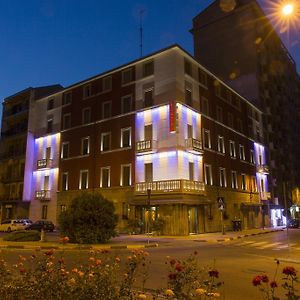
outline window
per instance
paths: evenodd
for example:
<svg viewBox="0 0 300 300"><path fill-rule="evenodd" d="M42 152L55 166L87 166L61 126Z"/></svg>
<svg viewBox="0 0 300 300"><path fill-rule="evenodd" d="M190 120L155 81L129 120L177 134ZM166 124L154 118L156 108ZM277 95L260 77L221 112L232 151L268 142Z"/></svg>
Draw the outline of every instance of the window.
<svg viewBox="0 0 300 300"><path fill-rule="evenodd" d="M207 185L211 185L213 184L212 175L212 169L211 165L205 164L204 163L204 168L205 184Z"/></svg>
<svg viewBox="0 0 300 300"><path fill-rule="evenodd" d="M210 131L206 129L204 129L203 139L204 139L203 143L205 148L206 148L210 149L211 147Z"/></svg>
<svg viewBox="0 0 300 300"><path fill-rule="evenodd" d="M144 172L145 170L145 182L152 182L153 180L153 164L151 163L145 163L144 167L145 166Z"/></svg>
<svg viewBox="0 0 300 300"><path fill-rule="evenodd" d="M70 104L72 101L72 92L67 92L69 93L65 93L63 96L63 100L62 104L65 105Z"/></svg>
<svg viewBox="0 0 300 300"><path fill-rule="evenodd" d="M199 81L202 85L207 86L207 76L206 72L200 69L198 69Z"/></svg>
<svg viewBox="0 0 300 300"><path fill-rule="evenodd" d="M122 73L122 84L124 85L129 83L132 82L132 70L130 67L129 69L123 70Z"/></svg>
<svg viewBox="0 0 300 300"><path fill-rule="evenodd" d="M250 163L254 164L255 162L254 156L254 152L251 148L250 153Z"/></svg>
<svg viewBox="0 0 300 300"><path fill-rule="evenodd" d="M256 177L255 176L251 176L251 191L253 192L257 192L257 188Z"/></svg>
<svg viewBox="0 0 300 300"><path fill-rule="evenodd" d="M131 145L131 128L122 128L121 131L121 148L123 148L130 147Z"/></svg>
<svg viewBox="0 0 300 300"><path fill-rule="evenodd" d="M192 93L191 89L187 88L185 88L185 101L187 105L192 106Z"/></svg>
<svg viewBox="0 0 300 300"><path fill-rule="evenodd" d="M67 129L71 127L71 114L69 113L65 114L63 116L63 123L62 125L63 129Z"/></svg>
<svg viewBox="0 0 300 300"><path fill-rule="evenodd" d="M104 92L111 91L112 87L112 77L110 76L106 76L108 77L103 78L102 83L102 91Z"/></svg>
<svg viewBox="0 0 300 300"><path fill-rule="evenodd" d="M209 116L209 103L207 98L203 97L201 97L201 112L206 115Z"/></svg>
<svg viewBox="0 0 300 300"><path fill-rule="evenodd" d="M263 165L262 160L262 155L263 154L259 153L258 158L258 163L259 165Z"/></svg>
<svg viewBox="0 0 300 300"><path fill-rule="evenodd" d="M237 189L238 188L237 179L237 172L235 171L231 171L231 186L233 189Z"/></svg>
<svg viewBox="0 0 300 300"><path fill-rule="evenodd" d="M82 124L87 124L91 122L91 109L89 106L88 108L84 108L82 112Z"/></svg>
<svg viewBox="0 0 300 300"><path fill-rule="evenodd" d="M214 82L215 86L215 95L219 97L221 97L221 86L220 82L216 81Z"/></svg>
<svg viewBox="0 0 300 300"><path fill-rule="evenodd" d="M45 175L44 177L43 190L47 191L48 190L50 189L49 183L50 179L49 175Z"/></svg>
<svg viewBox="0 0 300 300"><path fill-rule="evenodd" d="M144 140L147 141L152 140L153 138L152 134L153 132L152 124L148 124L144 126Z"/></svg>
<svg viewBox="0 0 300 300"><path fill-rule="evenodd" d="M53 130L53 119L52 118L48 118L47 121L47 133L51 133Z"/></svg>
<svg viewBox="0 0 300 300"><path fill-rule="evenodd" d="M144 107L149 107L153 105L153 88L149 89L148 89L144 91Z"/></svg>
<svg viewBox="0 0 300 300"><path fill-rule="evenodd" d="M108 133L102 133L101 136L101 151L109 151L111 148L111 134L110 132Z"/></svg>
<svg viewBox="0 0 300 300"><path fill-rule="evenodd" d="M90 152L90 145L89 141L90 141L89 137L85 137L81 139L81 155L88 155Z"/></svg>
<svg viewBox="0 0 300 300"><path fill-rule="evenodd" d="M107 102L103 102L102 105L102 118L105 119L111 117L111 101L105 101Z"/></svg>
<svg viewBox="0 0 300 300"><path fill-rule="evenodd" d="M67 206L65 205L60 205L60 212L63 212L67 210Z"/></svg>
<svg viewBox="0 0 300 300"><path fill-rule="evenodd" d="M192 65L190 61L188 61L185 57L184 59L184 68L185 74L187 74L191 76L192 76Z"/></svg>
<svg viewBox="0 0 300 300"><path fill-rule="evenodd" d="M127 220L129 218L130 208L129 204L124 202L122 204L122 219L126 219Z"/></svg>
<svg viewBox="0 0 300 300"><path fill-rule="evenodd" d="M235 142L231 140L230 139L229 144L230 156L234 158L236 157L236 155Z"/></svg>
<svg viewBox="0 0 300 300"><path fill-rule="evenodd" d="M54 98L50 98L52 99L48 99L47 108L47 110L52 110L54 107Z"/></svg>
<svg viewBox="0 0 300 300"><path fill-rule="evenodd" d="M91 96L91 85L87 85L83 87L83 97L86 98Z"/></svg>
<svg viewBox="0 0 300 300"><path fill-rule="evenodd" d="M222 122L223 122L223 109L221 107L217 106L217 121Z"/></svg>
<svg viewBox="0 0 300 300"><path fill-rule="evenodd" d="M261 178L260 181L261 192L264 192L265 191L264 180L265 179Z"/></svg>
<svg viewBox="0 0 300 300"><path fill-rule="evenodd" d="M62 191L67 191L68 189L68 172L63 172L62 175L61 187Z"/></svg>
<svg viewBox="0 0 300 300"><path fill-rule="evenodd" d="M231 103L232 101L232 94L231 90L227 89L226 90L226 101L227 99L228 103Z"/></svg>
<svg viewBox="0 0 300 300"><path fill-rule="evenodd" d="M189 124L187 124L187 136L188 140L189 138L193 138L193 126Z"/></svg>
<svg viewBox="0 0 300 300"><path fill-rule="evenodd" d="M152 61L147 61L149 62L145 62L143 65L143 77L146 77L154 74L154 62Z"/></svg>
<svg viewBox="0 0 300 300"><path fill-rule="evenodd" d="M88 189L88 170L81 170L80 173L79 188L80 189Z"/></svg>
<svg viewBox="0 0 300 300"><path fill-rule="evenodd" d="M232 128L233 128L233 114L229 112L228 113L227 117L228 119L228 126Z"/></svg>
<svg viewBox="0 0 300 300"><path fill-rule="evenodd" d="M127 113L131 111L132 109L132 95L126 95L121 98L121 109L122 113Z"/></svg>
<svg viewBox="0 0 300 300"><path fill-rule="evenodd" d="M189 162L189 179L190 181L194 181L194 163L193 162Z"/></svg>
<svg viewBox="0 0 300 300"><path fill-rule="evenodd" d="M131 164L127 164L129 165L122 165L121 168L121 183L120 181L121 186L130 186L131 184Z"/></svg>
<svg viewBox="0 0 300 300"><path fill-rule="evenodd" d="M100 187L105 188L110 187L110 167L102 167L101 170L101 176Z"/></svg>
<svg viewBox="0 0 300 300"><path fill-rule="evenodd" d="M221 153L225 153L224 137L222 136L218 136L218 144L217 142L218 146L218 151Z"/></svg>
<svg viewBox="0 0 300 300"><path fill-rule="evenodd" d="M245 160L245 151L244 146L240 144L239 147L239 156L240 160Z"/></svg>
<svg viewBox="0 0 300 300"><path fill-rule="evenodd" d="M236 121L237 126L237 130L241 132L243 132L243 127L241 119L238 118Z"/></svg>
<svg viewBox="0 0 300 300"><path fill-rule="evenodd" d="M47 205L43 205L42 208L41 219L47 219L47 214L48 206Z"/></svg>
<svg viewBox="0 0 300 300"><path fill-rule="evenodd" d="M242 190L246 190L246 175L245 174L241 174L241 188Z"/></svg>
<svg viewBox="0 0 300 300"><path fill-rule="evenodd" d="M45 158L47 159L51 159L52 156L50 155L52 154L51 151L51 147L47 147L45 153Z"/></svg>
<svg viewBox="0 0 300 300"><path fill-rule="evenodd" d="M69 142L64 142L62 143L61 154L61 158L64 159L69 157Z"/></svg>
<svg viewBox="0 0 300 300"><path fill-rule="evenodd" d="M225 168L219 168L219 175L220 185L221 187L225 187L227 186L226 179L226 172Z"/></svg>

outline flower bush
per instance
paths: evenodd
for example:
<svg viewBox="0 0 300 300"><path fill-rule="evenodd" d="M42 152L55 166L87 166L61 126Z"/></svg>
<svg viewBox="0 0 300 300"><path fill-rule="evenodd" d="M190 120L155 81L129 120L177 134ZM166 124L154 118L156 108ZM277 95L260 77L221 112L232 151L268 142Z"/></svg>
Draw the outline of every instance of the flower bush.
<svg viewBox="0 0 300 300"><path fill-rule="evenodd" d="M276 278L278 272L279 262L278 260L276 269L275 274L272 280L265 274L258 275L253 278L252 282L253 286L258 287L259 291L263 294L265 300L280 300L276 293L283 292L278 290L280 286ZM287 300L300 300L300 294L297 295L296 285L299 281L297 276L297 272L295 268L291 266L287 266L282 269L282 274L283 274L281 287L282 287L284 295L285 295Z"/></svg>

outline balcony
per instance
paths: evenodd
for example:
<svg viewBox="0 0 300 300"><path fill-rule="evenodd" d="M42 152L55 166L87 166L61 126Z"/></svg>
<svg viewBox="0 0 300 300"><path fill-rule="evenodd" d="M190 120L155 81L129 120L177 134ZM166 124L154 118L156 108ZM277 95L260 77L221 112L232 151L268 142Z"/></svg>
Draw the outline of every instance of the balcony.
<svg viewBox="0 0 300 300"><path fill-rule="evenodd" d="M257 165L256 168L257 168L257 172L263 174L269 174L269 166L264 164L260 164L262 165Z"/></svg>
<svg viewBox="0 0 300 300"><path fill-rule="evenodd" d="M37 169L48 169L52 167L52 159L40 159L42 160L38 160L37 163Z"/></svg>
<svg viewBox="0 0 300 300"><path fill-rule="evenodd" d="M151 188L151 194L155 194L176 193L201 194L201 195L205 194L205 184L202 182L179 179L177 180L170 180L160 181L146 182L136 183L135 186L135 194L140 195L147 194L147 190Z"/></svg>
<svg viewBox="0 0 300 300"><path fill-rule="evenodd" d="M270 192L260 192L259 195L260 195L260 199L263 200L268 200L272 197L271 196Z"/></svg>
<svg viewBox="0 0 300 300"><path fill-rule="evenodd" d="M36 191L35 194L35 198L42 201L47 201L51 200L50 190L38 190L40 191Z"/></svg>
<svg viewBox="0 0 300 300"><path fill-rule="evenodd" d="M198 154L202 153L203 152L202 149L202 142L203 141L192 138L189 138L187 139L186 140L186 146L188 151L191 152Z"/></svg>
<svg viewBox="0 0 300 300"><path fill-rule="evenodd" d="M145 154L157 152L157 141L153 140L145 140L143 141L138 141L136 144L136 153L139 154Z"/></svg>

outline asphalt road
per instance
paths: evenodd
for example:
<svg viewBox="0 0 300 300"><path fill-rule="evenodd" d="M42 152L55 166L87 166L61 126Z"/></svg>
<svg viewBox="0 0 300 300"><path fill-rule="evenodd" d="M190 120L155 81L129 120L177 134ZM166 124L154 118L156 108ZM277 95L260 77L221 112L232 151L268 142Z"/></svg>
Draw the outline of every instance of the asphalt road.
<svg viewBox="0 0 300 300"><path fill-rule="evenodd" d="M220 271L220 279L224 284L220 291L222 295L221 299L238 300L244 300L263 299L257 288L252 286L252 280L255 275L266 273L272 280L276 267L275 259L282 258L287 260L292 258L300 260L300 229L289 230L289 237L288 239L286 231L260 235L222 243L208 243L189 240L173 240L160 244L158 248L150 248L147 250L150 254L151 263L150 274L146 287L155 289L166 287L167 275L166 257L169 256L178 259L183 259L195 251L198 251L198 257L201 263L206 266L214 266ZM89 255L88 251L69 251L63 254L68 260L75 264L79 261L86 261ZM31 251L19 250L8 250L2 250L1 256L12 262L16 261L18 254L31 254ZM293 262L285 262L281 261L279 268L280 272L278 274L276 280L280 281L282 266L292 265L300 271L300 264ZM115 252L122 256L128 255L128 250L116 250Z"/></svg>

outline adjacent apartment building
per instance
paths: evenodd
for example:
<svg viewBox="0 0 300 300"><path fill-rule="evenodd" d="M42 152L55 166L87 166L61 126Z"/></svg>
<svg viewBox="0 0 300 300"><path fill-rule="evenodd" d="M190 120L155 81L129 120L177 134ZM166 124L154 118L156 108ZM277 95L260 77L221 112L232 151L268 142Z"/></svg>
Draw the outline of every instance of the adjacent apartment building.
<svg viewBox="0 0 300 300"><path fill-rule="evenodd" d="M30 87L4 99L3 108L0 147L0 205L1 209L0 220L23 217L28 216L29 203L23 201L25 159L27 148L28 122L29 109L30 103L36 99L63 88L59 85L50 86L34 88Z"/></svg>
<svg viewBox="0 0 300 300"><path fill-rule="evenodd" d="M114 202L119 218L119 231L126 231L128 220L137 219L145 230L146 215L154 220L160 218L164 220L163 234L180 235L218 231L222 228L221 210L224 224L231 229L232 220L241 220L243 228L255 228L269 224L267 205L270 195L268 187L268 166L263 140L262 112L251 103L202 66L179 46L175 45L148 56L111 70L30 102L24 184L23 202L30 203L29 217L33 219L50 219L56 223L58 215L68 208L73 198L83 192L100 193Z"/></svg>
<svg viewBox="0 0 300 300"><path fill-rule="evenodd" d="M263 111L263 127L267 150L267 156L270 166L269 188L272 193L273 204L281 204L281 206L271 205L273 215L279 217L282 209L286 200L289 208L293 201L292 193L299 185L300 174L299 157L298 153L300 145L299 118L300 114L300 78L296 70L296 64L276 32L269 19L255 0L239 0L231 2L237 5L225 5L220 1L215 1L193 19L193 27L191 31L194 38L194 47L195 59L210 70Z"/></svg>

